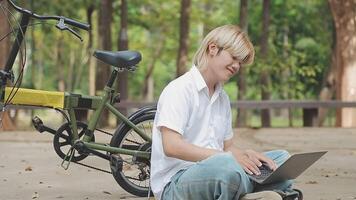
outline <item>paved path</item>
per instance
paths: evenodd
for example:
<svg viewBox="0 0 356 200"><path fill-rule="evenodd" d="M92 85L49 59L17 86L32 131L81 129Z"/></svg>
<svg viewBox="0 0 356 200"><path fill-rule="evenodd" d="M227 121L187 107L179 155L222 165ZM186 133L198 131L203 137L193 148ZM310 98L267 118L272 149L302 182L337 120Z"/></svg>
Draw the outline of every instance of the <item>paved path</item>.
<svg viewBox="0 0 356 200"><path fill-rule="evenodd" d="M46 134L42 135L34 132L0 132L0 200L19 200L34 199L53 200L62 199L66 200L93 199L107 200L128 199L143 199L134 197L120 188L111 175L82 167L74 164L66 171L60 167L61 160L57 156L52 149L51 136ZM292 153L323 150L330 151L296 180L296 186L304 191L306 200L343 200L356 199L356 129L318 128L282 128L280 129L238 129L235 139L237 146L256 149L260 151L275 149L286 149ZM108 169L108 163L98 159L90 157L86 162ZM110 138L101 138L105 140Z"/></svg>

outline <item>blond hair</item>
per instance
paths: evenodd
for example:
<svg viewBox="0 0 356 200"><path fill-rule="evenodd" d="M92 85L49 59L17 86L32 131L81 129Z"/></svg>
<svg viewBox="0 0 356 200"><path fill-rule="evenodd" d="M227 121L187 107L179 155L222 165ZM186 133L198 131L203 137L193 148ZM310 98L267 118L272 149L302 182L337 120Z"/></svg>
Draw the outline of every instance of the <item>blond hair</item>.
<svg viewBox="0 0 356 200"><path fill-rule="evenodd" d="M255 53L254 48L248 37L238 26L234 25L223 25L225 26L218 27L214 29L210 32L208 34L203 40L193 59L193 64L199 68L204 66L207 64L208 52L208 46L213 43L217 45L219 50L224 50L228 51L231 55L239 60L240 64L248 65L252 63L254 59L254 55Z"/></svg>

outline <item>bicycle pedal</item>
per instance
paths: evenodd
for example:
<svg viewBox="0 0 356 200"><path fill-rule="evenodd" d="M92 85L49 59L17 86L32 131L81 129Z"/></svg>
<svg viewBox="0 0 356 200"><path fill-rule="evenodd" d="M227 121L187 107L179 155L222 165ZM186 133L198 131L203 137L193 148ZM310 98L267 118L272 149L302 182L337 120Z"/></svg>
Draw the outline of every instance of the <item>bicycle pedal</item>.
<svg viewBox="0 0 356 200"><path fill-rule="evenodd" d="M34 127L37 131L41 133L44 132L44 125L42 120L37 116L36 116L32 118L32 122L34 126Z"/></svg>
<svg viewBox="0 0 356 200"><path fill-rule="evenodd" d="M110 158L110 167L113 174L117 174L117 173L122 171L123 165L123 161L121 157L117 155L111 155Z"/></svg>

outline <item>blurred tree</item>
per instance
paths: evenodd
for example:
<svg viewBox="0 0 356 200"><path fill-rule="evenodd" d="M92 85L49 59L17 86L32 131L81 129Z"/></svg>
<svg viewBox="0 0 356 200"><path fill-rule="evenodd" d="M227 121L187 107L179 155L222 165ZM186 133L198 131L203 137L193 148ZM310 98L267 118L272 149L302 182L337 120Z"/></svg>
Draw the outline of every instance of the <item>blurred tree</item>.
<svg viewBox="0 0 356 200"><path fill-rule="evenodd" d="M85 63L85 66L89 67L88 79L89 81L88 88L89 86L89 94L91 95L95 95L95 63L94 58L92 55L94 51L93 50L93 34L92 29L93 29L92 17L93 13L95 10L95 2L87 2L85 3L86 9L86 13L87 23L91 26L91 30L89 30L89 39L86 51L86 57L83 63ZM86 121L88 117L88 110L76 110L76 116L77 120L82 121ZM82 73L84 69L84 65L80 65L80 69L81 69L77 76L79 78L75 78L74 89L78 88L81 82Z"/></svg>
<svg viewBox="0 0 356 200"><path fill-rule="evenodd" d="M356 2L353 0L337 1L339 0L329 0L329 2L332 14L334 20L334 24L336 33L335 47L333 58L334 58L333 63L336 69L336 95L337 99L344 101L356 101L356 82L355 80L356 68ZM344 108L337 111L337 126L347 127L356 126L356 108Z"/></svg>
<svg viewBox="0 0 356 200"><path fill-rule="evenodd" d="M180 30L179 46L177 60L177 69L176 76L178 77L185 73L187 70L188 54L189 28L189 24L190 10L191 0L181 0L180 23L179 32Z"/></svg>
<svg viewBox="0 0 356 200"><path fill-rule="evenodd" d="M261 42L261 59L265 61L265 65L267 65L268 51L268 41L269 33L270 13L269 15L270 1L268 0L263 0L263 18ZM261 87L261 94L262 100L270 100L270 93L269 89L270 83L270 79L268 70L267 66L264 66L261 73L260 85ZM270 127L271 124L270 113L269 109L262 109L261 112L261 119L262 127Z"/></svg>
<svg viewBox="0 0 356 200"><path fill-rule="evenodd" d="M89 79L89 94L91 95L95 95L96 72L95 67L94 58L92 55L94 51L93 50L93 38L94 40L93 31L93 21L92 19L93 13L95 9L95 5L91 3L87 5L86 10L86 15L88 24L91 26L91 30L89 32L89 40L87 48L88 52L88 57L86 65L89 66L88 81Z"/></svg>
<svg viewBox="0 0 356 200"><path fill-rule="evenodd" d="M244 66L240 66L239 72L237 76L238 76L236 83L236 84L238 88L237 99L240 100L245 100L246 86L246 77L245 68ZM240 27L247 35L248 31L248 0L241 0L240 3L239 24ZM246 123L247 113L245 109L238 108L237 113L236 127L245 127Z"/></svg>
<svg viewBox="0 0 356 200"><path fill-rule="evenodd" d="M99 42L98 43L99 49L107 50L111 50L112 48L111 32L112 12L112 1L110 0L102 0L100 3L99 15L98 22L98 38ZM110 66L100 61L97 62L96 83L96 90L103 90L109 78L110 72ZM108 124L109 114L108 110L104 109L102 114L99 120L99 125L102 126L107 126Z"/></svg>
<svg viewBox="0 0 356 200"><path fill-rule="evenodd" d="M270 81L268 87L271 99L316 99L321 89L321 85L330 65L332 33L332 20L327 1L320 0L304 1L292 1L276 0L270 1L270 17L267 58L262 59L262 47L260 43L262 24L263 5L260 0L248 0L249 7L248 18L248 35L255 45L256 57L254 64L241 69L241 75L225 84L225 88L232 102L243 97L248 100L261 99L261 87L259 83L263 70L267 70ZM167 83L176 77L178 60L177 56L180 43L180 8L181 1L149 0L131 0L127 5L128 24L127 35L130 40L130 49L140 51L144 57L136 72L128 74L129 89L128 93L129 99L141 101L145 99L150 101L158 97ZM44 24L31 26L33 38L34 46L28 49L29 54L23 83L23 87L31 87L48 90L58 90L58 77L61 71L63 83L61 87L71 91L94 94L95 82L95 61L89 59L92 52L86 52L90 49L104 49L100 38L109 38L103 35L108 30L112 31L112 38L111 45L118 46L122 20L120 15L113 15L115 27L105 28L105 32L98 32L100 22L92 24L92 31L88 37L83 31L79 31L85 42L89 40L88 48L84 48L69 32L60 32L54 28L56 21L49 21ZM189 40L192 41L187 49L187 61L192 57L204 35L215 27L225 24L238 24L242 27L242 8L240 13L235 11L243 4L244 0L239 1L209 0L191 0L189 23ZM56 0L49 3L45 0L32 1L34 11L39 14L61 15L79 20L91 15L93 19L100 18L100 13L89 9L91 4L99 10L98 5L105 3L100 0L80 0L67 3L63 0ZM241 90L237 96L237 90L242 88L243 84L236 85L236 81L241 81L244 77L247 87L244 96ZM286 117L288 113L273 110L270 114ZM18 4L26 8L28 1L24 0L17 0ZM113 5L116 10L121 6L121 1L114 1ZM298 117L303 113L298 109L291 113ZM104 83L108 79L102 75L98 75ZM109 70L109 67L97 67L98 70ZM56 57L59 47L61 48L60 58ZM16 64L14 72L19 71ZM243 123L240 118L236 123Z"/></svg>
<svg viewBox="0 0 356 200"><path fill-rule="evenodd" d="M120 28L118 42L118 49L119 51L128 50L128 35L127 31L128 27L128 18L127 1L125 0L121 0L120 13ZM128 81L128 72L126 71L122 71L124 72L119 73L118 80L118 86L120 94L120 99L124 101L127 101L129 92ZM127 109L123 108L118 109L122 114L127 115Z"/></svg>
<svg viewBox="0 0 356 200"><path fill-rule="evenodd" d="M9 14L6 11L6 10L8 6L6 1L2 1L0 4L1 8L0 13L0 39L1 39L7 34L10 32L10 27L8 23L8 18ZM5 37L0 43L0 70L4 70L10 51L10 37ZM0 109L0 130L14 130L15 128L15 124L11 118L8 111L1 111Z"/></svg>
<svg viewBox="0 0 356 200"><path fill-rule="evenodd" d="M130 16L128 19L130 24L129 35L131 40L133 41L130 46L131 49L139 50L142 54L143 58L139 65L138 70L134 73L130 73L129 79L131 87L130 88L130 99L141 100L151 102L155 99L153 98L158 95L167 82L175 77L176 65L174 57L177 55L178 37L179 12L172 12L172 10L177 10L179 7L179 1L171 2L162 0L142 2L142 0L138 1L130 1L128 9Z"/></svg>

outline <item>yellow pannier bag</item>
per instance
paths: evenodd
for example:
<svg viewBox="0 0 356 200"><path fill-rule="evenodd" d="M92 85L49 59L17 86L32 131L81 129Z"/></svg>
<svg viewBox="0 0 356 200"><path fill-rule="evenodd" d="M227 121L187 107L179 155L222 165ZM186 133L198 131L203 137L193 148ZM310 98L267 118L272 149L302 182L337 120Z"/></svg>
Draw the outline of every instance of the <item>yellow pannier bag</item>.
<svg viewBox="0 0 356 200"><path fill-rule="evenodd" d="M40 90L27 89L23 88L19 88L19 89L16 93L16 94L11 101L10 104L19 105L25 105L40 106L56 108L60 108L63 109L64 105L65 93L63 92L46 91ZM4 102L8 97L12 89L11 87L6 87L5 90L5 95ZM15 88L13 92L15 92L17 88Z"/></svg>

